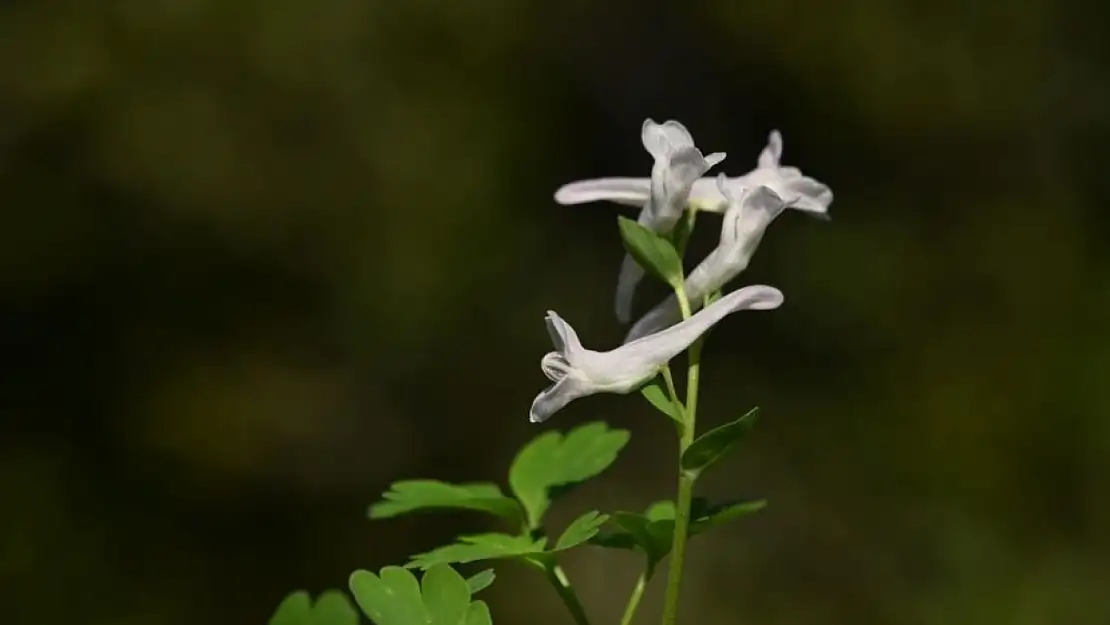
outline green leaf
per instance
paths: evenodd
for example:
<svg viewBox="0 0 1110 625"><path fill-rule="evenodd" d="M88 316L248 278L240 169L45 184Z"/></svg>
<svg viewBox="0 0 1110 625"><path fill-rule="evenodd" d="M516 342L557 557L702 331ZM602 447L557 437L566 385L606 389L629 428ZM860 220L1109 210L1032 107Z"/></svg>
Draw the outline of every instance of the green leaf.
<svg viewBox="0 0 1110 625"><path fill-rule="evenodd" d="M628 442L629 434L627 430L611 429L603 422L594 422L577 427L564 435L553 430L540 435L521 449L510 468L509 481L511 490L523 506L529 528L534 529L538 528L550 504L552 489L582 482L599 474L614 462L619 452Z"/></svg>
<svg viewBox="0 0 1110 625"><path fill-rule="evenodd" d="M647 515L640 515L629 513L620 513L617 523L622 529L630 534L634 541L648 557L650 570L670 552L674 525L673 518L653 520Z"/></svg>
<svg viewBox="0 0 1110 625"><path fill-rule="evenodd" d="M470 589L465 579L448 565L442 564L430 568L424 574L421 584L423 602L429 617L428 625L459 625L465 617L470 604Z"/></svg>
<svg viewBox="0 0 1110 625"><path fill-rule="evenodd" d="M466 581L472 595L475 594L488 587L494 582L496 576L493 569L486 569L466 579Z"/></svg>
<svg viewBox="0 0 1110 625"><path fill-rule="evenodd" d="M362 612L377 625L426 625L429 617L422 598L419 585L415 577L406 569L398 567L385 567L380 571L380 576L364 570L355 571L351 576L349 583L351 592Z"/></svg>
<svg viewBox="0 0 1110 625"><path fill-rule="evenodd" d="M597 511L590 511L575 519L564 531L557 541L555 550L565 550L586 542L598 533L601 527L608 519L608 515L602 514Z"/></svg>
<svg viewBox="0 0 1110 625"><path fill-rule="evenodd" d="M330 590L321 594L313 607L313 625L358 625L358 614L345 594L336 590Z"/></svg>
<svg viewBox="0 0 1110 625"><path fill-rule="evenodd" d="M684 426L684 421L682 415L669 397L658 379L641 388L640 392L656 409L679 424Z"/></svg>
<svg viewBox="0 0 1110 625"><path fill-rule="evenodd" d="M459 564L482 560L501 559L519 559L543 566L544 558L558 551L566 550L590 541L610 517L592 510L575 519L564 531L552 549L546 550L547 538L533 539L527 536L492 533L458 537L458 542L412 556L406 567L428 569L441 564ZM471 592L475 592L493 581L493 571L483 571L467 582L471 587Z"/></svg>
<svg viewBox="0 0 1110 625"><path fill-rule="evenodd" d="M684 280L682 262L676 250L666 238L628 218L620 216L618 222L622 240L627 251L645 271L675 288L681 286Z"/></svg>
<svg viewBox="0 0 1110 625"><path fill-rule="evenodd" d="M674 502L670 500L663 500L654 503L649 506L645 512L645 516L651 521L664 520L673 520L676 516L676 508ZM692 504L692 510L696 509ZM700 497L694 501L700 500Z"/></svg>
<svg viewBox="0 0 1110 625"><path fill-rule="evenodd" d="M311 625L312 608L310 594L304 590L291 593L281 602L269 621L269 625Z"/></svg>
<svg viewBox="0 0 1110 625"><path fill-rule="evenodd" d="M330 590L321 594L313 606L308 592L302 591L293 592L285 598L269 621L269 625L358 625L358 615L344 594L335 590Z"/></svg>
<svg viewBox="0 0 1110 625"><path fill-rule="evenodd" d="M732 422L717 427L705 433L699 437L686 449L681 458L681 469L695 476L699 475L718 461L729 451L750 431L758 417L759 409L755 407L746 414Z"/></svg>
<svg viewBox="0 0 1110 625"><path fill-rule="evenodd" d="M672 547L675 523L675 505L669 501L662 501L651 505L643 514L628 512L613 512L609 524L616 527L615 531L603 532L591 539L591 543L602 547L642 551L647 559L647 569L649 578L658 564L668 555ZM729 502L721 504L709 504L706 499L698 497L691 504L691 521L688 532L689 537L698 535L726 521L742 517L763 508L766 501Z"/></svg>
<svg viewBox="0 0 1110 625"><path fill-rule="evenodd" d="M355 571L350 580L350 587L360 608L376 625L492 625L488 607L481 601L470 602L472 585L447 564L439 564L426 570L420 583L410 571L399 567L384 567L378 576L366 570ZM481 574L487 586L492 580L492 572L486 571ZM353 620L341 625L357 625ZM352 610L351 617L357 617Z"/></svg>
<svg viewBox="0 0 1110 625"><path fill-rule="evenodd" d="M692 514L692 519L689 531L689 536L695 536L728 521L745 517L766 507L766 500L754 500L752 501L736 501L713 505L706 505L699 510L697 514Z"/></svg>
<svg viewBox="0 0 1110 625"><path fill-rule="evenodd" d="M406 566L412 568L428 569L439 564L447 564L464 563L482 560L520 557L543 552L546 544L546 539L533 540L527 536L517 536L500 533L488 533L477 535L459 537L457 543L440 547L425 553L414 555Z"/></svg>
<svg viewBox="0 0 1110 625"><path fill-rule="evenodd" d="M487 605L484 601L479 600L471 603L467 612L465 619L465 625L492 625L492 621L489 609Z"/></svg>
<svg viewBox="0 0 1110 625"><path fill-rule="evenodd" d="M388 518L420 510L429 509L455 508L482 511L508 519L514 522L519 522L522 516L519 504L511 498L504 496L497 485L488 483L451 484L433 480L405 480L392 483L390 490L383 494L384 500L370 507L369 516L373 519Z"/></svg>

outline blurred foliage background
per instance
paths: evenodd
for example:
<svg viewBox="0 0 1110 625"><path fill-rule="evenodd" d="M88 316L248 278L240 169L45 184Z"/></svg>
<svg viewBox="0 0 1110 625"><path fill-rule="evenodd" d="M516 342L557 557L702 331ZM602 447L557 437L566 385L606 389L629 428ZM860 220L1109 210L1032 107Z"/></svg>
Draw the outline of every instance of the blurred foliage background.
<svg viewBox="0 0 1110 625"><path fill-rule="evenodd" d="M582 399L543 427L527 424L526 407L546 382L537 365L549 346L542 313L555 308L597 349L616 345L623 335L610 310L621 249L612 205L558 207L550 195L564 181L608 175L647 175L651 164L637 136L643 118L682 120L704 150L730 153L721 169L733 175L749 170L772 127L785 133L786 162L831 185L836 195L829 224L788 212L772 226L743 282L775 284L788 296L779 312L737 315L715 332L707 352L702 422L707 426L759 403L765 416L738 458L707 479L706 493L768 496L767 511L695 542L684 597L690 623L1100 625L1110 622L1110 491L1103 481L1110 466L1110 214L1105 147L1110 139L1110 8L1092 3L1021 0L990 2L739 2L430 0L10 0L0 4L0 280L4 365L0 443L0 577L8 623L114 625L260 623L293 588L342 587L350 570L401 562L408 554L490 526L468 514L369 523L364 510L393 479L502 480L514 451L538 432L600 418L633 431L633 441L615 469L555 508L564 521L586 506L638 509L673 492L671 427L636 396ZM639 563L634 556L583 550L567 565L597 623L616 622ZM489 593L497 622L568 623L544 580L508 565ZM702 217L692 253L704 254L717 240L716 217ZM645 604L642 622L655 620L659 594Z"/></svg>

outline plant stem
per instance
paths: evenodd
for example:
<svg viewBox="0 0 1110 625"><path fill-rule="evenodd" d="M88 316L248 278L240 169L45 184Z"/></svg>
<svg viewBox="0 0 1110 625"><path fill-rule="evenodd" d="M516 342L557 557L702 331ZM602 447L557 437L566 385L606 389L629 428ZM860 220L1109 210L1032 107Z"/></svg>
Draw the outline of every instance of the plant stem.
<svg viewBox="0 0 1110 625"><path fill-rule="evenodd" d="M690 513L695 476L683 471L680 463L672 548L668 574L664 609L662 621L663 625L672 625L676 623L690 519ZM689 349L689 363L685 415L685 426L680 437L679 454L680 462L682 455L693 442L696 431L696 414L700 368L701 342L700 338ZM676 294L684 319L691 317L691 309L683 288L676 288Z"/></svg>
<svg viewBox="0 0 1110 625"><path fill-rule="evenodd" d="M619 625L630 625L632 621L646 587L648 572L644 571L638 578L628 602Z"/></svg>
<svg viewBox="0 0 1110 625"><path fill-rule="evenodd" d="M564 571L558 564L552 563L545 567L549 581L554 585L557 592L571 614L577 625L591 625L580 601L579 600Z"/></svg>
<svg viewBox="0 0 1110 625"><path fill-rule="evenodd" d="M690 433L690 442L692 442L694 429L700 379L700 360L703 344L704 336L694 342L691 346L688 353L689 361L688 366L686 408L689 423L687 429ZM682 451L689 443L683 446Z"/></svg>
<svg viewBox="0 0 1110 625"><path fill-rule="evenodd" d="M676 623L679 596L680 592L685 554L694 481L692 476L682 472L679 481L676 514L670 564L668 574L663 617L663 625L672 625Z"/></svg>

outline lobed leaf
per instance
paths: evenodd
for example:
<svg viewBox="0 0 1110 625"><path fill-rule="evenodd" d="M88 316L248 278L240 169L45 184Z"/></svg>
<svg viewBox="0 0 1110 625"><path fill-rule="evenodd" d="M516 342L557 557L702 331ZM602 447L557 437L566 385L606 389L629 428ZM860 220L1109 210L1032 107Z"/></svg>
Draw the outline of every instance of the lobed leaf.
<svg viewBox="0 0 1110 625"><path fill-rule="evenodd" d="M555 488L576 484L596 476L612 464L629 439L629 431L609 428L604 422L594 422L577 427L566 434L550 431L540 435L520 450L510 469L509 480L510 488L523 507L529 528L537 529L551 502L552 492Z"/></svg>
<svg viewBox="0 0 1110 625"><path fill-rule="evenodd" d="M283 600L269 621L269 625L358 625L358 615L345 595L337 590L330 590L320 594L314 605L307 591L298 591L290 594Z"/></svg>
<svg viewBox="0 0 1110 625"><path fill-rule="evenodd" d="M311 625L312 604L309 592L301 590L291 593L285 597L269 620L269 625Z"/></svg>
<svg viewBox="0 0 1110 625"><path fill-rule="evenodd" d="M351 590L360 608L376 625L492 625L488 607L481 601L471 602L473 585L447 564L437 564L425 570L420 583L409 570L398 567L384 567L378 575L364 570L355 572L350 579ZM488 586L493 577L491 571L483 571L477 585Z"/></svg>
<svg viewBox="0 0 1110 625"><path fill-rule="evenodd" d="M593 544L604 547L640 551L646 555L648 576L652 574L655 568L670 552L673 541L675 521L675 505L669 501L662 501L651 505L644 513L614 512L610 518L610 524L615 530L600 533L589 541ZM743 517L763 508L766 504L764 500L729 502L711 505L705 498L696 498L691 505L691 521L687 535L693 537L727 521Z"/></svg>
<svg viewBox="0 0 1110 625"><path fill-rule="evenodd" d="M373 519L389 518L416 511L431 509L463 509L483 511L518 523L523 516L519 504L511 498L503 495L497 484L485 483L452 484L434 480L421 479L399 481L392 484L389 490L383 494L383 500L371 506L368 515Z"/></svg>
<svg viewBox="0 0 1110 625"><path fill-rule="evenodd" d="M447 545L424 553L413 555L406 567L413 568L427 569L440 564L449 564L464 563L482 560L499 559L525 556L543 552L547 539L534 540L527 536L517 536L501 533L488 533L460 537L457 543Z"/></svg>
<svg viewBox="0 0 1110 625"><path fill-rule="evenodd" d="M350 576L349 585L356 602L365 615L377 625L426 625L429 617L424 605L419 585L415 577L406 569L399 567L385 567L380 572L380 576L365 570L356 571Z"/></svg>
<svg viewBox="0 0 1110 625"><path fill-rule="evenodd" d="M591 511L583 514L573 521L564 531L557 541L554 550L559 551L569 549L586 542L599 533L601 526L609 519L608 515L602 514L597 511Z"/></svg>

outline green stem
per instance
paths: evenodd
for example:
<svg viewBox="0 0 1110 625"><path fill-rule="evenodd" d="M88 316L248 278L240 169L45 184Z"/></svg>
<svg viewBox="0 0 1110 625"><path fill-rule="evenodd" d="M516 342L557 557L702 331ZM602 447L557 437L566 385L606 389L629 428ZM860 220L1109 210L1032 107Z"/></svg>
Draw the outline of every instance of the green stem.
<svg viewBox="0 0 1110 625"><path fill-rule="evenodd" d="M682 470L680 465L676 503L675 522L662 621L663 625L672 625L676 623L690 519L690 513L695 477ZM700 338L690 347L686 404L684 413L685 423L680 440L679 458L694 441L696 430L696 414L700 368L701 342ZM684 289L676 288L676 293L684 320L688 319L692 313Z"/></svg>
<svg viewBox="0 0 1110 625"><path fill-rule="evenodd" d="M663 625L674 625L676 621L685 554L694 481L693 477L683 473L679 480L676 514L670 564L668 573L663 618Z"/></svg>
<svg viewBox="0 0 1110 625"><path fill-rule="evenodd" d="M704 337L694 341L689 350L689 358L687 382L686 411L688 415L688 425L687 429L690 433L691 442L693 437L700 379L700 360ZM683 446L683 452L688 443Z"/></svg>
<svg viewBox="0 0 1110 625"><path fill-rule="evenodd" d="M554 585L557 592L568 609L577 625L590 625L589 620L585 613L584 609L568 579L564 570L558 565L553 563L545 567L549 581Z"/></svg>
<svg viewBox="0 0 1110 625"><path fill-rule="evenodd" d="M632 592L619 625L630 625L640 602L646 586L648 576L648 572L646 571L640 575Z"/></svg>

